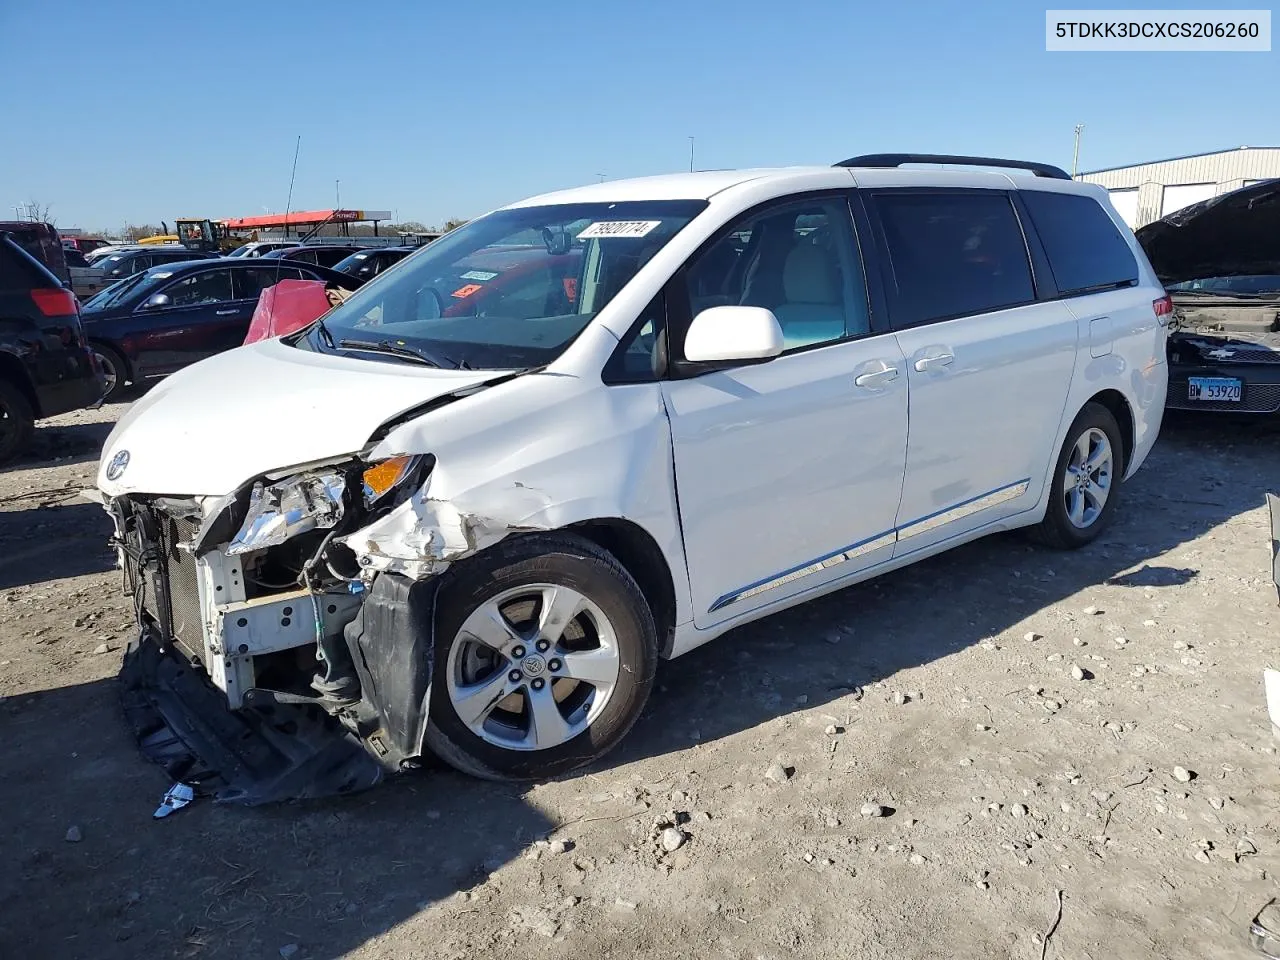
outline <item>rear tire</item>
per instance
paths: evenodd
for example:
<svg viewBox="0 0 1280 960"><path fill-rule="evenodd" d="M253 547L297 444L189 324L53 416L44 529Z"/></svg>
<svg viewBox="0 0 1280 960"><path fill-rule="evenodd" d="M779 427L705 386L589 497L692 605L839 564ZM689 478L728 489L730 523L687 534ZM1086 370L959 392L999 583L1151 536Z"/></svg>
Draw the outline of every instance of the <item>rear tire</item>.
<svg viewBox="0 0 1280 960"><path fill-rule="evenodd" d="M584 539L562 532L515 537L452 567L442 577L437 604L433 673L426 743L439 758L464 773L490 780L529 780L550 777L596 760L617 745L635 723L650 693L659 647L653 616L637 583L612 555Z"/></svg>
<svg viewBox="0 0 1280 960"><path fill-rule="evenodd" d="M30 403L17 385L7 380L0 379L0 464L7 463L24 453L33 437L35 417Z"/></svg>
<svg viewBox="0 0 1280 960"><path fill-rule="evenodd" d="M103 343L91 342L91 348L97 356L102 367L107 386L102 400L106 403L118 402L122 398L131 375L127 362L117 350Z"/></svg>
<svg viewBox="0 0 1280 960"><path fill-rule="evenodd" d="M1068 430L1054 470L1049 501L1043 521L1031 531L1033 538L1046 545L1061 549L1077 549L1095 540L1111 521L1119 496L1125 454L1121 433L1114 417L1105 406L1091 402L1086 404Z"/></svg>

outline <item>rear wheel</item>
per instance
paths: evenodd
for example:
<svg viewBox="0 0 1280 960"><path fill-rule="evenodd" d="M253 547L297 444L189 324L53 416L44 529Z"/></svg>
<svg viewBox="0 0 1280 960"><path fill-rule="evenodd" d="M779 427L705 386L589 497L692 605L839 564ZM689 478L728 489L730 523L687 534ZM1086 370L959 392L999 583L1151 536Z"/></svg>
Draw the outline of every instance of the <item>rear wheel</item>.
<svg viewBox="0 0 1280 960"><path fill-rule="evenodd" d="M127 363L121 354L113 348L105 344L94 342L91 346L103 370L106 389L103 398L105 402L115 402L121 399L130 376Z"/></svg>
<svg viewBox="0 0 1280 960"><path fill-rule="evenodd" d="M597 759L617 744L636 721L649 693L657 659L657 637L652 615L637 584L613 556L581 538L563 534L538 534L511 540L453 567L442 582L437 608L435 657L427 743L438 756L463 772L490 779L535 779L554 775Z"/></svg>
<svg viewBox="0 0 1280 960"><path fill-rule="evenodd" d="M35 416L30 403L22 391L14 384L7 380L0 379L0 464L9 462L25 451L33 435Z"/></svg>
<svg viewBox="0 0 1280 960"><path fill-rule="evenodd" d="M1110 522L1117 502L1124 460L1123 442L1115 418L1107 408L1095 403L1087 403L1069 429L1055 467L1050 498L1045 517L1033 533L1038 540L1052 546L1071 549L1080 547L1096 539Z"/></svg>

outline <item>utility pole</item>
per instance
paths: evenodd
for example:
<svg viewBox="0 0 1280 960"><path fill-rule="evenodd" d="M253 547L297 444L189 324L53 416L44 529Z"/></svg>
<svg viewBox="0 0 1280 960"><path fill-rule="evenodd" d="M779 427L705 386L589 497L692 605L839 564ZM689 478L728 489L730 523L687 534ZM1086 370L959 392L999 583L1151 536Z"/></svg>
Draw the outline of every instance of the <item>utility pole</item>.
<svg viewBox="0 0 1280 960"><path fill-rule="evenodd" d="M1072 169L1072 176L1073 180L1077 176L1079 155L1082 132L1085 125L1081 123L1077 123L1074 128L1074 147Z"/></svg>
<svg viewBox="0 0 1280 960"><path fill-rule="evenodd" d="M690 172L694 172L695 142L695 137L690 135L687 139L690 141L689 168Z"/></svg>

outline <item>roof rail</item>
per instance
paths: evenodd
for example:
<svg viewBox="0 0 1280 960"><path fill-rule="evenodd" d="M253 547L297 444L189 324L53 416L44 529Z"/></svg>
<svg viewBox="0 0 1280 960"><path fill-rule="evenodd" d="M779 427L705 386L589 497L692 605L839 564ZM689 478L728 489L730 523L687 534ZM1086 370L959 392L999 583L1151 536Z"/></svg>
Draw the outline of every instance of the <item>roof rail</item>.
<svg viewBox="0 0 1280 960"><path fill-rule="evenodd" d="M1043 163L997 158L953 155L896 153L859 155L833 165L840 167L890 168L910 163L923 163L1027 169L1038 177L1071 180L1071 176L1059 167Z"/></svg>

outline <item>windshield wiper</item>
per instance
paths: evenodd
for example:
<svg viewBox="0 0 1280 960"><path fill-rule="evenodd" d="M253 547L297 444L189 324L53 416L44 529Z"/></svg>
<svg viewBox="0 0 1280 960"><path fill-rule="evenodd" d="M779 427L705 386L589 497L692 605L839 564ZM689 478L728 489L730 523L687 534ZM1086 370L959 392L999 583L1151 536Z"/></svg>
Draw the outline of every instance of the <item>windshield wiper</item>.
<svg viewBox="0 0 1280 960"><path fill-rule="evenodd" d="M328 330L324 323L323 318L317 319L316 328L328 347L332 349L336 346L333 336Z"/></svg>
<svg viewBox="0 0 1280 960"><path fill-rule="evenodd" d="M338 347L344 349L386 354L396 356L439 368L445 366L439 359L427 352L388 340L372 341L349 339L338 340Z"/></svg>

